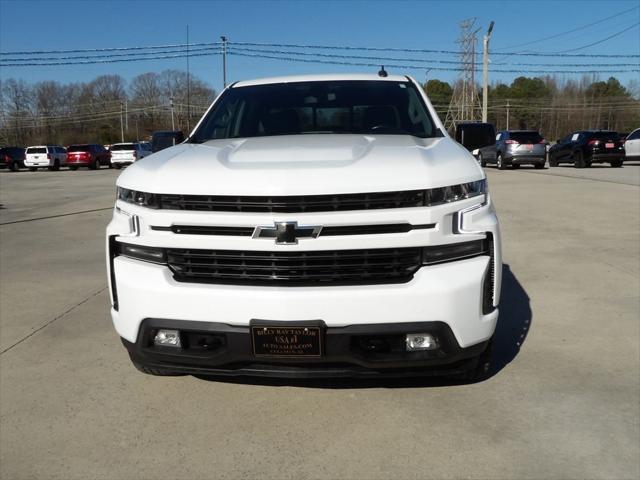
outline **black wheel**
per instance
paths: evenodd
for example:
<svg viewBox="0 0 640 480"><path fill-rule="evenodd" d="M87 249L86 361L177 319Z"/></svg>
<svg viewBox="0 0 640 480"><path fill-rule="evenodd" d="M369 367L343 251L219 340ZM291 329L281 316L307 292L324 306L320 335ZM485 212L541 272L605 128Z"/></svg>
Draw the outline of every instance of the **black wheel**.
<svg viewBox="0 0 640 480"><path fill-rule="evenodd" d="M20 167L19 162L17 161L13 161L10 167L10 170L14 172L15 172L19 171Z"/></svg>
<svg viewBox="0 0 640 480"><path fill-rule="evenodd" d="M137 370L141 372L149 375L158 376L181 376L185 374L173 371L165 369L157 368L152 368L133 362L133 364Z"/></svg>
<svg viewBox="0 0 640 480"><path fill-rule="evenodd" d="M621 159L610 161L611 167L615 168L619 168L622 167L623 163L623 160Z"/></svg>
<svg viewBox="0 0 640 480"><path fill-rule="evenodd" d="M38 169L35 167L29 167L29 170L32 172L34 172Z"/></svg>
<svg viewBox="0 0 640 480"><path fill-rule="evenodd" d="M554 159L551 157L549 157L549 166L552 167L558 167L559 165L559 164L558 160Z"/></svg>
<svg viewBox="0 0 640 480"><path fill-rule="evenodd" d="M114 164L114 167L117 169L121 169L122 167L122 165L120 164Z"/></svg>
<svg viewBox="0 0 640 480"><path fill-rule="evenodd" d="M75 171L78 170L78 166L74 165L73 166L69 166L69 168L71 171Z"/></svg>
<svg viewBox="0 0 640 480"><path fill-rule="evenodd" d="M520 164L512 164L512 168L515 169L516 169L520 168Z"/></svg>
<svg viewBox="0 0 640 480"><path fill-rule="evenodd" d="M574 167L577 168L584 168L586 167L586 163L584 159L583 153L581 151L577 151L573 153Z"/></svg>
<svg viewBox="0 0 640 480"><path fill-rule="evenodd" d="M98 160L96 159L94 159L90 164L89 162L88 168L92 170L97 170L95 169L99 168Z"/></svg>
<svg viewBox="0 0 640 480"><path fill-rule="evenodd" d="M545 163L543 162L539 162L534 165L535 169L543 169L545 167Z"/></svg>
<svg viewBox="0 0 640 480"><path fill-rule="evenodd" d="M506 167L505 163L504 162L502 154L498 153L496 159L497 168L500 170L504 170Z"/></svg>
<svg viewBox="0 0 640 480"><path fill-rule="evenodd" d="M108 166L109 169L112 169L113 168L113 164L109 161Z"/></svg>
<svg viewBox="0 0 640 480"><path fill-rule="evenodd" d="M59 171L60 169L60 162L57 158L55 161L54 159L54 164L51 168L50 166L49 169L51 171Z"/></svg>

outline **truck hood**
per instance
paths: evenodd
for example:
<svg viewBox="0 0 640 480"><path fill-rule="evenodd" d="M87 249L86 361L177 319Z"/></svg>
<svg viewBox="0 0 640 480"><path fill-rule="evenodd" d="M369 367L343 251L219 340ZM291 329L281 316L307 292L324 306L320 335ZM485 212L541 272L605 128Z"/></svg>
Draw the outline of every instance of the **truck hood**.
<svg viewBox="0 0 640 480"><path fill-rule="evenodd" d="M119 177L117 183L121 187L154 193L220 195L308 195L424 189L473 181L484 178L484 173L473 157L461 146L447 137L421 139L405 135L314 134L214 140L201 144L181 144L153 154L128 167Z"/></svg>

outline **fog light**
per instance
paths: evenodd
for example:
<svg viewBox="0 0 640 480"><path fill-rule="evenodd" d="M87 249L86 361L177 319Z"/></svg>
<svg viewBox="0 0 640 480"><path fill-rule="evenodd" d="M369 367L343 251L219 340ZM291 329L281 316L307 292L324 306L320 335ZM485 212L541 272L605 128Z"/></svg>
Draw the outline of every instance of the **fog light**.
<svg viewBox="0 0 640 480"><path fill-rule="evenodd" d="M154 345L159 346L181 347L180 335L178 330L168 330L160 329L156 334L154 338Z"/></svg>
<svg viewBox="0 0 640 480"><path fill-rule="evenodd" d="M437 348L437 341L435 337L429 334L425 333L419 333L415 334L406 334L406 350L408 351L429 350L433 350Z"/></svg>

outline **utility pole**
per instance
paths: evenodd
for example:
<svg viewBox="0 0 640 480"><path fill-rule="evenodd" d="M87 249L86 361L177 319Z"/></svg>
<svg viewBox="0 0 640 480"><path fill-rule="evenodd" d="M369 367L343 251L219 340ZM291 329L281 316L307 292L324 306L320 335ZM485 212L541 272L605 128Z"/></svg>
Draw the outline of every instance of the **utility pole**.
<svg viewBox="0 0 640 480"><path fill-rule="evenodd" d="M226 65L227 43L227 37L223 35L220 38L222 42L222 50L223 72L223 88L226 88L227 83L226 76Z"/></svg>
<svg viewBox="0 0 640 480"><path fill-rule="evenodd" d="M125 131L129 132L128 131L129 129L128 122L128 99L125 99Z"/></svg>
<svg viewBox="0 0 640 480"><path fill-rule="evenodd" d="M506 130L509 130L510 124L510 105L509 100L507 100L506 107Z"/></svg>
<svg viewBox="0 0 640 480"><path fill-rule="evenodd" d="M125 143L124 142L124 102L121 101L120 106L120 113L121 133L121 142Z"/></svg>
<svg viewBox="0 0 640 480"><path fill-rule="evenodd" d="M175 131L174 112L174 101L173 97L170 97L170 104L171 116L172 126L172 130Z"/></svg>
<svg viewBox="0 0 640 480"><path fill-rule="evenodd" d="M190 133L190 116L191 112L190 97L190 80L189 57L189 27L187 24L186 28L187 48L187 59L186 57L187 63L187 132Z"/></svg>
<svg viewBox="0 0 640 480"><path fill-rule="evenodd" d="M447 130L454 130L457 123L467 120L474 120L476 117L476 107L479 110L477 91L475 83L475 70L476 66L475 53L475 46L477 39L476 35L480 28L476 28L476 18L471 18L460 23L461 33L457 42L460 46L460 77L454 84L452 97L446 115L444 125Z"/></svg>
<svg viewBox="0 0 640 480"><path fill-rule="evenodd" d="M494 25L494 21L491 21L486 35L484 35L483 40L483 92L482 115L482 122L485 123L487 122L488 112L488 73L489 53L488 51L489 47L489 43L491 35Z"/></svg>

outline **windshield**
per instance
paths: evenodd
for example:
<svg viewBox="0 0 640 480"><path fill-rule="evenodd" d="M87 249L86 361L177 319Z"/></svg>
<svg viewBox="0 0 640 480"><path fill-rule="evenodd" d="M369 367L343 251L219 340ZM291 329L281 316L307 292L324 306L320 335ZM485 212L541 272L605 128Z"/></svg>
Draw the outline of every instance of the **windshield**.
<svg viewBox="0 0 640 480"><path fill-rule="evenodd" d="M542 136L536 131L526 131L522 132L510 132L509 137L514 140L521 144L530 144L539 143L543 141Z"/></svg>
<svg viewBox="0 0 640 480"><path fill-rule="evenodd" d="M192 137L191 142L200 142L217 139L303 134L341 133L411 135L421 137L436 136L435 128L417 89L409 82L375 81L316 81L284 84L272 84L242 87L229 89L215 106L206 116Z"/></svg>
<svg viewBox="0 0 640 480"><path fill-rule="evenodd" d="M111 151L127 151L136 150L135 145L133 144L116 144L111 147Z"/></svg>
<svg viewBox="0 0 640 480"><path fill-rule="evenodd" d="M591 138L596 140L607 141L607 140L612 141L617 140L618 136L619 135L615 132L607 131L604 131L600 132L596 132L591 134Z"/></svg>
<svg viewBox="0 0 640 480"><path fill-rule="evenodd" d="M67 152L86 152L90 150L90 146L88 145L73 145L67 148Z"/></svg>
<svg viewBox="0 0 640 480"><path fill-rule="evenodd" d="M29 147L26 152L26 153L31 154L43 154L47 153L47 151L46 147Z"/></svg>

